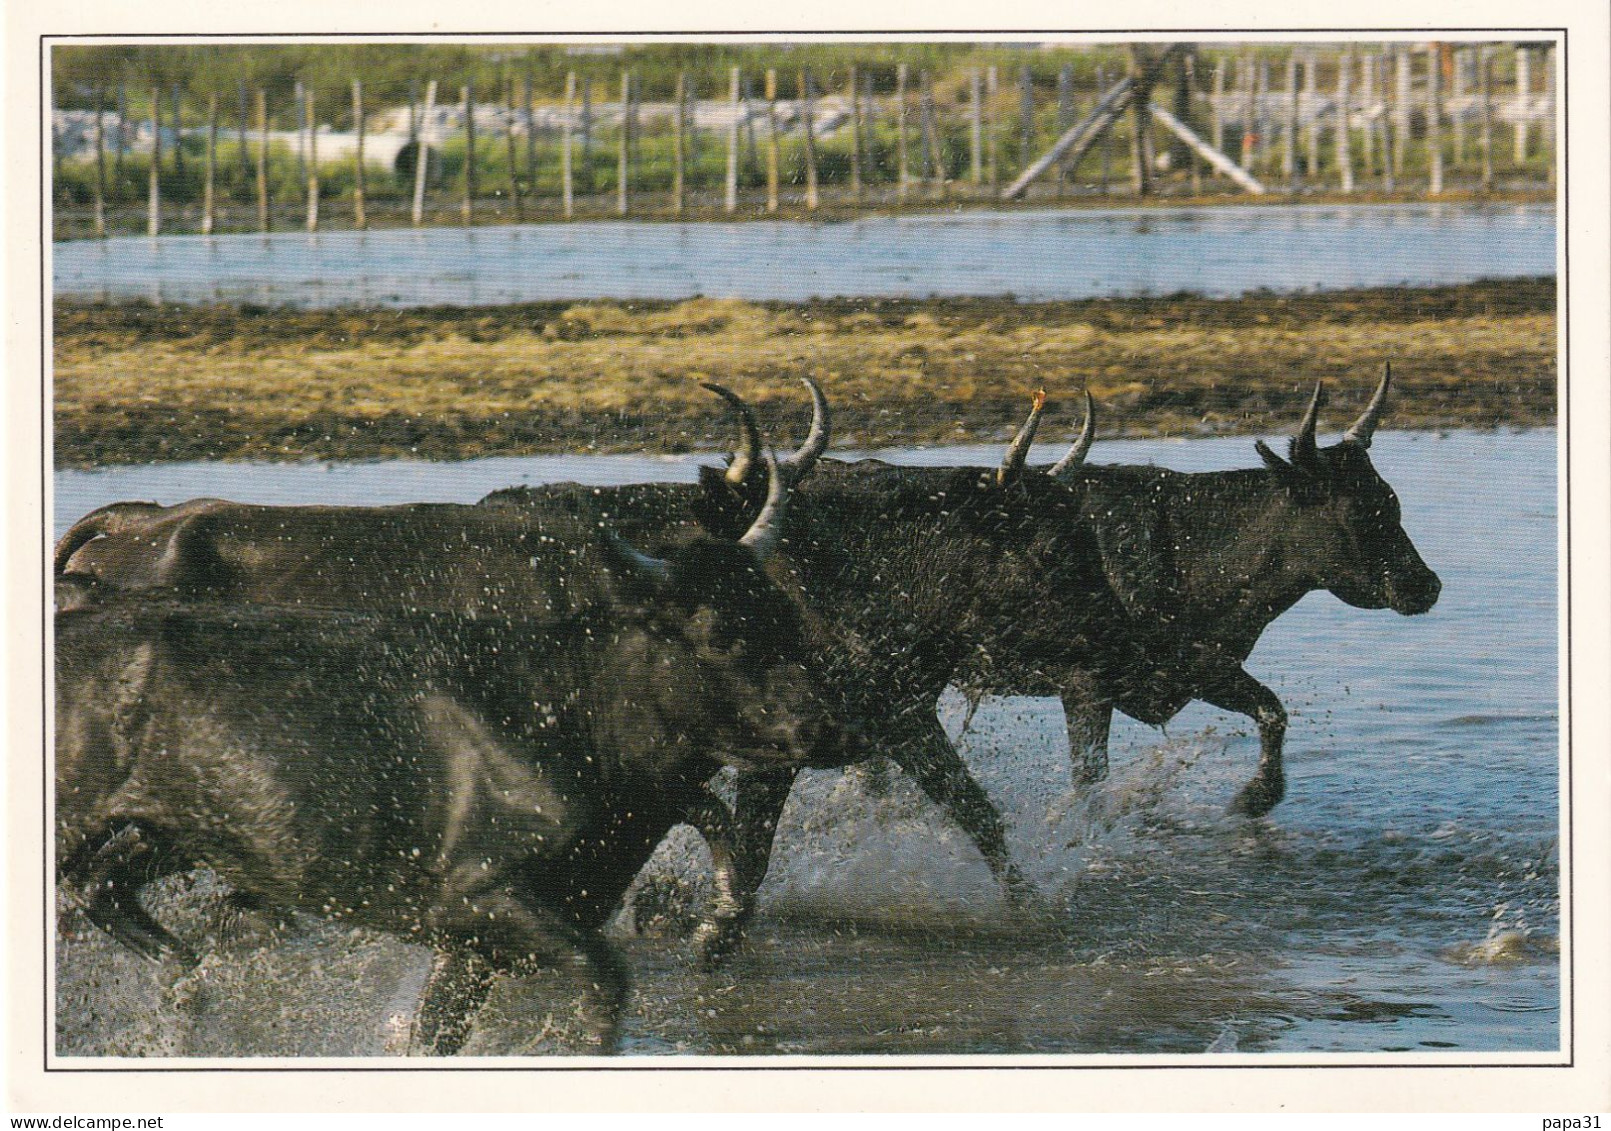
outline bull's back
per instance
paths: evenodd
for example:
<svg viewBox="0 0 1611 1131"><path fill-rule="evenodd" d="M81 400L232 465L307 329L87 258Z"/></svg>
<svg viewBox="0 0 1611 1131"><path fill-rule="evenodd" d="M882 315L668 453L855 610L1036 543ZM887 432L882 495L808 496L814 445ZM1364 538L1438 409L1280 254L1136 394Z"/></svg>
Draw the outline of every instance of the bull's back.
<svg viewBox="0 0 1611 1131"><path fill-rule="evenodd" d="M418 504L395 507L269 507L214 502L179 515L174 507L142 524L131 514L116 530L83 545L69 560L70 569L90 573L99 591L163 590L192 602L240 602L310 608L397 611L435 610L493 615L566 617L603 600L597 523L554 507L499 511L447 504Z"/></svg>

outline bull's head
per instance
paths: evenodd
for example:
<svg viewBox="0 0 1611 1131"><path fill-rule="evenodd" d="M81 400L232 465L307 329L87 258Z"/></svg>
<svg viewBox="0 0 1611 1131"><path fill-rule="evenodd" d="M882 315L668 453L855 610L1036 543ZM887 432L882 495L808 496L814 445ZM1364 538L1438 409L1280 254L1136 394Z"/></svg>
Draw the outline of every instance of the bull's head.
<svg viewBox="0 0 1611 1131"><path fill-rule="evenodd" d="M741 441L725 469L702 467L699 474L704 496L695 504L695 517L703 528L718 537L738 538L761 508L768 489L768 477L760 473L762 466L762 438L752 408L741 398L722 385L706 382L702 386L728 402L740 424ZM802 378L813 399L813 414L807 437L794 453L776 461L784 486L793 487L809 474L829 443L829 410L826 398L815 381L808 376Z"/></svg>
<svg viewBox="0 0 1611 1131"><path fill-rule="evenodd" d="M676 547L666 559L652 558L615 539L612 545L648 607L654 645L651 680L656 720L709 757L742 766L840 765L861 753L861 739L843 721L837 699L822 689L807 666L806 607L771 576L766 566L780 543L789 490L789 475L769 453L763 457L768 494L758 516L736 540L704 535Z"/></svg>
<svg viewBox="0 0 1611 1131"><path fill-rule="evenodd" d="M1384 407L1392 373L1389 365L1368 407L1337 444L1321 450L1314 436L1325 393L1318 381L1297 435L1290 442L1288 459L1283 460L1261 441L1255 445L1262 459L1297 504L1302 519L1289 525L1285 535L1294 561L1313 574L1315 582L1349 604L1363 609L1390 608L1405 615L1427 612L1438 599L1442 582L1422 559L1402 526L1398 497L1372 466L1368 450Z"/></svg>

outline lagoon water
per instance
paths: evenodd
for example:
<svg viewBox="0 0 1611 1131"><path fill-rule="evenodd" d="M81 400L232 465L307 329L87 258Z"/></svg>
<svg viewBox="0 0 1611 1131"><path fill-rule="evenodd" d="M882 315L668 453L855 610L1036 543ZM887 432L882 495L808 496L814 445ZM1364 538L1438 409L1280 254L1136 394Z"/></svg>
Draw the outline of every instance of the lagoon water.
<svg viewBox="0 0 1611 1131"><path fill-rule="evenodd" d="M872 217L842 222L752 221L742 223L593 221L564 224L344 232L135 237L57 243L51 251L55 295L60 297L188 302L243 302L301 307L459 305L595 299L684 299L695 295L792 302L817 297L1013 296L1028 301L1194 292L1230 297L1256 289L1291 291L1470 282L1482 278L1555 274L1556 212L1544 204L1252 205L1213 208L987 211Z"/></svg>
<svg viewBox="0 0 1611 1131"><path fill-rule="evenodd" d="M637 978L625 1038L630 1054L1093 1054L1272 1054L1391 1053L1398 1061L1548 1053L1562 1045L1556 432L1379 433L1372 457L1402 498L1405 526L1445 585L1439 605L1421 618L1352 609L1327 594L1312 594L1268 630L1248 665L1290 708L1287 799L1265 819L1247 823L1222 812L1257 760L1257 740L1245 722L1196 704L1161 732L1125 721L1115 728L1112 777L1089 793L1072 790L1059 704L1046 699L988 698L964 734L962 697L948 692L940 713L981 783L1008 816L1013 852L1035 881L1043 906L1010 911L974 851L898 773L877 768L806 774L787 809L753 940L724 972L698 973L681 934L619 936ZM71 915L57 945L56 1046L60 1055L373 1056L385 1050L388 1017L412 1003L425 952L359 931L303 919L280 929L223 925L216 889L204 874L157 893L158 913L209 954L192 975L138 961ZM595 456L353 465L175 465L56 473L56 531L106 501L218 495L256 502L470 501L511 482L691 480L700 457ZM571 984L545 975L502 985L467 1051L485 1055L579 1051L567 1029ZM1250 438L1100 443L1092 462L1154 462L1188 471L1255 464ZM703 849L679 831L655 866L663 881L704 890ZM878 453L907 463L995 462L994 448Z"/></svg>

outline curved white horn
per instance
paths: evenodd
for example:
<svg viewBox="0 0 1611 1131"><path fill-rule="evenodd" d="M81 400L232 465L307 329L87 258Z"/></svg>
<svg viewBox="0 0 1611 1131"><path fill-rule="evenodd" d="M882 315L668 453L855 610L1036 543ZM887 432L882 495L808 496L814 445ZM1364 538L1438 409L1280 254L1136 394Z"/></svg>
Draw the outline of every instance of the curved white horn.
<svg viewBox="0 0 1611 1131"><path fill-rule="evenodd" d="M735 486L742 485L754 464L760 461L762 448L760 432L753 413L748 404L724 386L711 382L701 382L703 387L726 400L739 416L744 440L744 447L736 453L725 475L726 481Z"/></svg>
<svg viewBox="0 0 1611 1131"><path fill-rule="evenodd" d="M1384 364L1383 377L1366 409L1345 434L1344 439L1352 441L1364 448L1368 448L1384 408L1391 380L1391 362Z"/></svg>
<svg viewBox="0 0 1611 1131"><path fill-rule="evenodd" d="M769 479L766 501L749 530L739 540L740 544L750 547L762 561L767 560L775 551L781 539L783 517L786 509L787 485L774 455L769 450L764 457Z"/></svg>
<svg viewBox="0 0 1611 1131"><path fill-rule="evenodd" d="M1083 463L1094 441L1094 433L1096 413L1094 398L1087 389L1084 396L1085 402L1085 417L1081 432L1069 450L1063 458L1049 468L1048 474L1058 479Z"/></svg>
<svg viewBox="0 0 1611 1131"><path fill-rule="evenodd" d="M802 381L809 389L813 402L813 414L809 432L801 447L792 455L781 460L779 466L791 484L797 482L807 474L827 447L829 442L830 419L829 408L825 395L815 381L809 376L803 376Z"/></svg>
<svg viewBox="0 0 1611 1131"><path fill-rule="evenodd" d="M1011 442L997 471L996 479L999 486L1006 486L1022 472L1026 458L1031 447L1045 403L1046 395L1045 390L1040 390L1034 395L1031 413Z"/></svg>

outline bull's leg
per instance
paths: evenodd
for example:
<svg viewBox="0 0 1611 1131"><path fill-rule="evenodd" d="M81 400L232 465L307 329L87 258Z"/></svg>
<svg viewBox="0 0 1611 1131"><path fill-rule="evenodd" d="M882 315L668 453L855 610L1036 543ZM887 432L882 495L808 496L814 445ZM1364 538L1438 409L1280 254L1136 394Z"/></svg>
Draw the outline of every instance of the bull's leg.
<svg viewBox="0 0 1611 1131"><path fill-rule="evenodd" d="M913 776L925 793L945 810L975 844L998 879L1015 899L1027 891L1024 879L1009 857L1002 818L984 790L977 784L933 712L909 712L879 732L886 753Z"/></svg>
<svg viewBox="0 0 1611 1131"><path fill-rule="evenodd" d="M74 861L70 867L72 876L90 896L84 910L89 920L135 953L155 962L170 956L190 966L198 961L192 951L163 927L138 902L138 890L147 883L180 869L160 834L136 824L126 824Z"/></svg>
<svg viewBox="0 0 1611 1131"><path fill-rule="evenodd" d="M744 928L752 914L755 890L741 882L737 857L736 830L732 813L721 799L707 792L687 813L686 819L698 829L705 840L712 856L716 897L710 914L695 932L694 941L706 968L716 966L739 942Z"/></svg>
<svg viewBox="0 0 1611 1131"><path fill-rule="evenodd" d="M717 807L701 806L700 820L712 819L710 826L700 825L713 856L718 903L710 920L701 926L698 935L703 963L715 966L741 942L754 911L757 892L765 878L779 820L797 774L794 770L741 772L736 779L735 805L728 820L726 806L712 796Z"/></svg>
<svg viewBox="0 0 1611 1131"><path fill-rule="evenodd" d="M469 951L439 951L435 954L413 1025L409 1049L409 1055L445 1056L454 1054L467 1039L474 1016L489 994L493 980L493 971L481 957Z"/></svg>
<svg viewBox="0 0 1611 1131"><path fill-rule="evenodd" d="M603 1052L617 1051L620 1020L630 981L624 961L600 933L577 925L566 916L508 892L490 892L464 898L451 907L439 907L431 918L438 931L456 940L455 950L439 957L428 980L419 1011L412 1046L431 1055L450 1055L461 1048L472 1026L474 1015L489 994L494 971L578 962L585 980L583 1011Z"/></svg>
<svg viewBox="0 0 1611 1131"><path fill-rule="evenodd" d="M1108 773L1108 747L1113 705L1110 698L1102 692L1096 678L1082 674L1066 679L1061 688L1060 695L1064 708L1073 778L1076 785L1090 785L1104 780Z"/></svg>
<svg viewBox="0 0 1611 1131"><path fill-rule="evenodd" d="M1252 718L1258 726L1261 750L1258 770L1254 778L1242 789L1230 807L1230 812L1252 817L1264 815L1283 799L1285 788L1283 745L1287 722L1286 711L1275 694L1239 667L1227 667L1214 673L1211 679L1201 687L1200 697L1211 705Z"/></svg>

